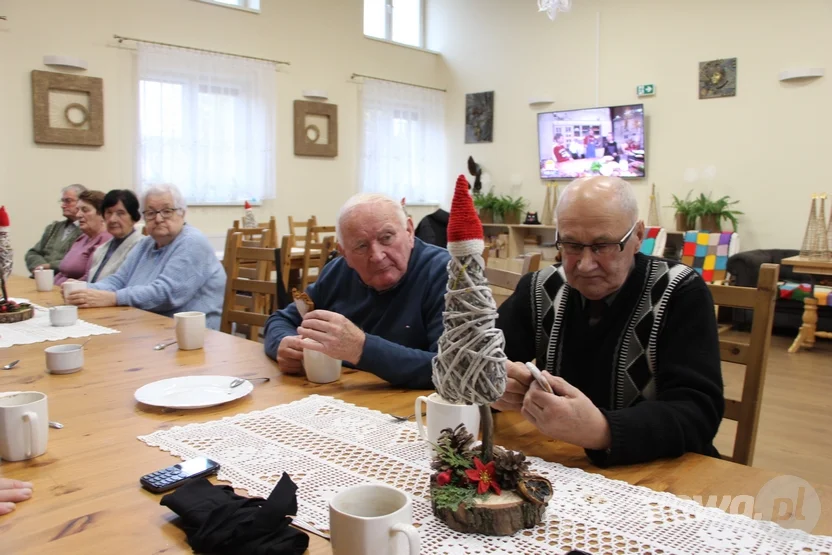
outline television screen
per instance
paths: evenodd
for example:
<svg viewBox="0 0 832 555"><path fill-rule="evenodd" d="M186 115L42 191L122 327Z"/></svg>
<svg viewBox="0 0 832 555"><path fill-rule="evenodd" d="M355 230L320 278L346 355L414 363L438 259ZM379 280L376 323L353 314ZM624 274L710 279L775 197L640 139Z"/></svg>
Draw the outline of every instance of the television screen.
<svg viewBox="0 0 832 555"><path fill-rule="evenodd" d="M538 114L539 157L541 179L573 179L579 177L598 175L629 177L645 177L644 113L642 104L633 105L542 113Z"/></svg>

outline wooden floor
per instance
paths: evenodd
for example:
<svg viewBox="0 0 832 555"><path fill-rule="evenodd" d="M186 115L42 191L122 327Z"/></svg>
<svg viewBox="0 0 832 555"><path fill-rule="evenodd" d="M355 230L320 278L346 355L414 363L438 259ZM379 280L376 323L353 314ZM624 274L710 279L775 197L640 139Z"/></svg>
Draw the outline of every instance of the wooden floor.
<svg viewBox="0 0 832 555"><path fill-rule="evenodd" d="M819 338L813 350L790 354L786 351L794 338L773 335L770 350L758 434L753 466L801 477L811 482L832 484L829 466L832 459L832 341ZM739 399L744 367L731 364L723 364L726 396ZM736 424L725 420L716 440L716 447L723 453L731 453ZM726 332L728 337L734 332Z"/></svg>

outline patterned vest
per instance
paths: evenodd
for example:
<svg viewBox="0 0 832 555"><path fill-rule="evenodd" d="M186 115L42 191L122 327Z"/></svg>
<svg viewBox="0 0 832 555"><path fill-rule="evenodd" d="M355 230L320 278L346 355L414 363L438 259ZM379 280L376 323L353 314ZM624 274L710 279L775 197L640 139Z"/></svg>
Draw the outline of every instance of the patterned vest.
<svg viewBox="0 0 832 555"><path fill-rule="evenodd" d="M633 405L645 399L655 399L656 342L663 325L666 307L671 294L678 286L694 276L694 270L684 265L646 256L636 256L636 263L646 265L645 278L641 287L638 301L633 304L627 325L619 338L615 354L614 382L613 409L622 409ZM566 283L566 274L560 265L549 267L533 275L531 286L533 315L536 332L535 342L537 363L554 375L560 375L562 350L560 330L567 324L564 320L568 300L574 289Z"/></svg>

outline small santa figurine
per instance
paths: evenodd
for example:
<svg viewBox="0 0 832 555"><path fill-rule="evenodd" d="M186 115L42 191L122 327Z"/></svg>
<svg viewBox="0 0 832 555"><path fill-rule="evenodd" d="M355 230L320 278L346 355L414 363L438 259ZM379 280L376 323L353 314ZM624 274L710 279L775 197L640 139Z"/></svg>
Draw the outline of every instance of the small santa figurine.
<svg viewBox="0 0 832 555"><path fill-rule="evenodd" d="M255 217L253 213L251 204L247 200L244 205L245 211L242 222L242 228L253 228L257 227L257 223Z"/></svg>
<svg viewBox="0 0 832 555"><path fill-rule="evenodd" d="M10 227L10 220L4 205L0 207L0 272L5 280L9 278L12 270L13 260L13 252L8 234Z"/></svg>

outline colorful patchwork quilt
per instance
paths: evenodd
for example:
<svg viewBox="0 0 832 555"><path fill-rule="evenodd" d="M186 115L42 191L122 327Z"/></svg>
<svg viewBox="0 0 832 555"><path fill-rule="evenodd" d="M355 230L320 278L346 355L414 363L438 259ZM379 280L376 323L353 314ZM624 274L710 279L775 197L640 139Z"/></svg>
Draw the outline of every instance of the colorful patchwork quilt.
<svg viewBox="0 0 832 555"><path fill-rule="evenodd" d="M779 298L784 299L788 299L800 301L811 295L811 287L809 284L789 282L781 282L778 284ZM819 306L832 306L832 288L823 286L815 286L814 295L818 302Z"/></svg>
<svg viewBox="0 0 832 555"><path fill-rule="evenodd" d="M698 231L689 231L685 233L681 262L693 268L709 283L725 280L727 276L727 258L739 251L739 242L738 235L733 232L719 232L713 233Z"/></svg>
<svg viewBox="0 0 832 555"><path fill-rule="evenodd" d="M652 256L661 256L661 254L655 254L657 239L663 228L656 226L645 227L645 236L640 249L640 252L645 255Z"/></svg>

